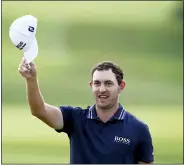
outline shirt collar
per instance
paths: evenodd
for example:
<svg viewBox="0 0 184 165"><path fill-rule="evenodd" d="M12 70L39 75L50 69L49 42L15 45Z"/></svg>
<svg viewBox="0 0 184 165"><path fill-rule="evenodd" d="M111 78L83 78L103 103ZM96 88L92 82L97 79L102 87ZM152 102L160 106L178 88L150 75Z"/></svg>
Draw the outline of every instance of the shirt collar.
<svg viewBox="0 0 184 165"><path fill-rule="evenodd" d="M124 120L125 118L126 111L125 111L124 107L120 104L119 103L119 108L118 109L114 115L110 120L114 119L119 120ZM93 106L89 107L88 106L89 110L87 114L87 118L90 119L99 119L99 117L97 115L95 105L96 107L95 103Z"/></svg>

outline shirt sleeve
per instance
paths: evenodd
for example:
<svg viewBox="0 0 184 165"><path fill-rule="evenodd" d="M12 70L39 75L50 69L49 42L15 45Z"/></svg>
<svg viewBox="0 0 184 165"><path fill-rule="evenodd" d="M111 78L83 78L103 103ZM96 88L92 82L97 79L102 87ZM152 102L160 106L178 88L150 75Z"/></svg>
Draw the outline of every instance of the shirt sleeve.
<svg viewBox="0 0 184 165"><path fill-rule="evenodd" d="M63 129L59 130L54 129L59 133L62 132L69 134L71 134L71 133L73 129L73 114L76 109L77 108L75 108L71 106L60 106L59 109L61 110L63 117L63 122L64 124Z"/></svg>
<svg viewBox="0 0 184 165"><path fill-rule="evenodd" d="M153 146L152 139L149 129L147 125L143 125L143 126L140 132L141 134L140 143L139 141L137 153L138 153L138 162L142 162L149 163L154 162L154 150Z"/></svg>

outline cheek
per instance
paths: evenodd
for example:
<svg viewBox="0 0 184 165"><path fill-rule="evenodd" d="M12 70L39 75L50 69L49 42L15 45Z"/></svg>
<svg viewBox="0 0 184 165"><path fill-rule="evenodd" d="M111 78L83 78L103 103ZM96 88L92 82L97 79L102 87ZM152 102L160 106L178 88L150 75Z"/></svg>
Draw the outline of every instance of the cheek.
<svg viewBox="0 0 184 165"><path fill-rule="evenodd" d="M98 92L98 88L94 87L92 87L92 93L96 94Z"/></svg>
<svg viewBox="0 0 184 165"><path fill-rule="evenodd" d="M119 94L119 89L115 88L114 88L110 90L111 94L115 96Z"/></svg>

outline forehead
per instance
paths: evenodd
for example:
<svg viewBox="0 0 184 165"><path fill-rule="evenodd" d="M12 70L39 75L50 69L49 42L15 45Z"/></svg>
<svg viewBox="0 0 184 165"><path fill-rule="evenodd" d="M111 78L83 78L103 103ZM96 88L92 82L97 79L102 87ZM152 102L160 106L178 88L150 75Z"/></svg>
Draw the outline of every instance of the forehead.
<svg viewBox="0 0 184 165"><path fill-rule="evenodd" d="M100 81L105 81L110 80L114 82L116 82L116 78L114 73L113 73L111 69L107 70L104 70L100 71L96 70L93 74L93 81L97 80Z"/></svg>

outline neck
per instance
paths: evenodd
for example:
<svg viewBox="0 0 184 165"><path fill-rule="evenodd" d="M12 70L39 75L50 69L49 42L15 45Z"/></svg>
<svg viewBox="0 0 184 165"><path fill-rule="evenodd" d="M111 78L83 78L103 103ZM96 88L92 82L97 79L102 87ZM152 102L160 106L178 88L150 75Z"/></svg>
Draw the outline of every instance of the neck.
<svg viewBox="0 0 184 165"><path fill-rule="evenodd" d="M96 112L98 117L104 122L106 122L115 114L119 107L119 103L117 101L117 103L113 105L113 106L106 109L105 110L98 107L97 106L96 104Z"/></svg>

